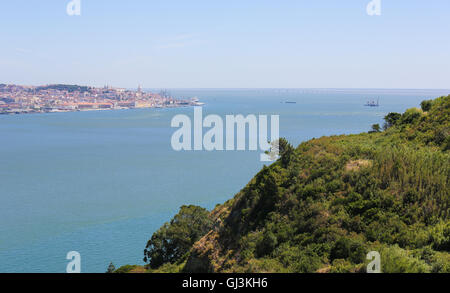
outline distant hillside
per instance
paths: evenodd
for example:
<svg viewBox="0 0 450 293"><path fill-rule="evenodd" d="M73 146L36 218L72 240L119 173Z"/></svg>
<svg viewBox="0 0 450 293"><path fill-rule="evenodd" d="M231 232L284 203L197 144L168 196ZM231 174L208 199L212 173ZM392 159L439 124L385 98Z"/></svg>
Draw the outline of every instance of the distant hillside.
<svg viewBox="0 0 450 293"><path fill-rule="evenodd" d="M265 167L232 199L209 212L199 207L185 205L172 220L154 233L145 251L148 272L293 272L297 273L316 272L365 272L367 263L366 254L374 250L380 252L382 272L450 272L450 184L450 95L422 103L421 109L409 109L404 114L390 113L385 119L384 131L376 124L370 133L325 137L304 142L295 149L284 140L280 141L281 158L269 167Z"/></svg>
<svg viewBox="0 0 450 293"><path fill-rule="evenodd" d="M54 85L49 85L37 87L36 90L55 90L64 91L73 92L77 91L82 93L87 92L91 89L91 88L87 86L71 85L60 84L56 84Z"/></svg>

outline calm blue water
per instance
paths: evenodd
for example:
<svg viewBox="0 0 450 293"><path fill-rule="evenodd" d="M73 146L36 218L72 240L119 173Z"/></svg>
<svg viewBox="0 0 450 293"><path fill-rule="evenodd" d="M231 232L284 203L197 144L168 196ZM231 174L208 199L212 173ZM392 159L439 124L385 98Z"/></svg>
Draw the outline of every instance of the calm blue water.
<svg viewBox="0 0 450 293"><path fill-rule="evenodd" d="M0 272L65 272L67 252L74 250L82 254L82 272L104 272L111 261L117 266L127 264L142 264L143 250L152 233L165 222L184 204L196 204L210 209L230 198L244 186L262 166L259 157L260 152L176 152L171 149L170 140L174 129L170 128L170 121L174 115L182 113L192 116L193 108L153 109L0 116ZM280 135L287 138L296 145L305 140L326 135L356 133L368 131L373 123L382 123L382 117L390 111L402 112L407 108L418 106L422 100L450 93L450 91L371 90L173 90L172 94L179 96L196 96L206 103L203 110L204 115L211 114L280 114ZM380 98L381 108L364 107L367 97ZM284 101L296 101L298 104L285 104Z"/></svg>

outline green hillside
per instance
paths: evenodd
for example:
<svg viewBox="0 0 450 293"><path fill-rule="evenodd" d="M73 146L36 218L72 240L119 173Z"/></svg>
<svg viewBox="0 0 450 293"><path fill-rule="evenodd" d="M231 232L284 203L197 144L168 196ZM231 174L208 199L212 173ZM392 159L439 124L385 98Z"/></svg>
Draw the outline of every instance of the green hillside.
<svg viewBox="0 0 450 293"><path fill-rule="evenodd" d="M450 95L422 103L421 108L408 109L404 114L391 113L386 116L384 128L374 125L369 133L326 137L310 140L294 148L284 140L280 140L281 158L271 166L265 167L232 199L209 212L199 207L185 205L174 218L154 233L145 250L145 259L147 272L291 272L295 273L318 272L365 272L367 263L366 256L369 251L378 251L381 256L382 272L450 272L450 184Z"/></svg>

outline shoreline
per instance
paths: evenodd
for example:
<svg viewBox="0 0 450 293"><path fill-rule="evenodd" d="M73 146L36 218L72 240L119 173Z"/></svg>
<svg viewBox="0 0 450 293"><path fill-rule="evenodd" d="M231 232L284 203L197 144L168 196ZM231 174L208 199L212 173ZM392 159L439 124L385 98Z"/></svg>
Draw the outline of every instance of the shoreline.
<svg viewBox="0 0 450 293"><path fill-rule="evenodd" d="M130 110L143 109L170 109L181 108L201 106L205 105L205 103L194 103L196 104L182 105L168 106L152 107L148 107L120 108L98 109L86 109L68 110L64 110L42 111L16 111L0 112L0 115L9 116L21 115L34 114L41 114L64 113L68 113L85 112L108 111Z"/></svg>

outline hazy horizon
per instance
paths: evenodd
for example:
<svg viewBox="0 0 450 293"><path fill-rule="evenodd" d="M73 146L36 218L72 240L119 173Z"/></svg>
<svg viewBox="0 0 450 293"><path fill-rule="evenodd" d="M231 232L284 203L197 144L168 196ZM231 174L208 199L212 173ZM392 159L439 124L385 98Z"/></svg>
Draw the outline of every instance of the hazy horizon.
<svg viewBox="0 0 450 293"><path fill-rule="evenodd" d="M336 87L321 87L317 88L303 87L240 87L202 87L198 88L192 87L142 87L142 90L159 90L163 89L174 90L328 90L332 91L333 90L337 91L346 90L377 90L375 91L387 90L400 91L398 90L417 91L435 91L450 90L450 86L449 88L373 88L369 87L365 88L361 88L355 87L356 88ZM69 83L57 82L37 84L28 84L10 83L0 82L0 84L37 87L41 86L54 85L72 85L92 87L96 88L100 88L105 86L109 86L115 88L120 88L132 90L132 89L136 89L139 85L135 87L128 87L120 86L109 84L102 85Z"/></svg>

